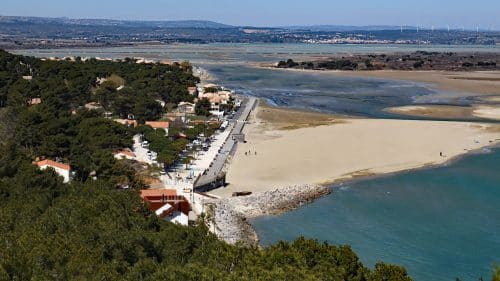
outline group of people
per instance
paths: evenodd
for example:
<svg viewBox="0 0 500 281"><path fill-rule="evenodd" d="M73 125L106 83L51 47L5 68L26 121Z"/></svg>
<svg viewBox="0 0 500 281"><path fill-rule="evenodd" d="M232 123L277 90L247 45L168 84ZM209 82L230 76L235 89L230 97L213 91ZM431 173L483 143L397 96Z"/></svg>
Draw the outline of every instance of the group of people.
<svg viewBox="0 0 500 281"><path fill-rule="evenodd" d="M251 156L252 154L253 153L249 150L248 152L245 152L245 156ZM257 153L256 150L253 155L255 155L256 157Z"/></svg>

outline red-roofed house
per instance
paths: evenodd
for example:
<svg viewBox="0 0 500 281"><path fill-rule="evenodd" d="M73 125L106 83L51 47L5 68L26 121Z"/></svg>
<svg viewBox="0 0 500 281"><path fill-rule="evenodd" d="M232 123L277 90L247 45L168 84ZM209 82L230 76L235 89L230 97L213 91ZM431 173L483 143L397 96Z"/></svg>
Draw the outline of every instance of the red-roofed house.
<svg viewBox="0 0 500 281"><path fill-rule="evenodd" d="M136 160L136 154L132 151L129 149L122 149L124 150L117 151L113 153L115 158L119 160L122 159Z"/></svg>
<svg viewBox="0 0 500 281"><path fill-rule="evenodd" d="M188 201L182 196L177 195L176 190L170 189L159 189L155 190L150 189L146 190L141 190L141 196L148 205L149 209L153 212L159 217L163 219L174 223L178 223L184 225L188 225L188 215L190 210L190 206Z"/></svg>
<svg viewBox="0 0 500 281"><path fill-rule="evenodd" d="M42 99L40 98L32 98L28 100L27 103L27 104L31 106L33 105L37 105L42 103Z"/></svg>
<svg viewBox="0 0 500 281"><path fill-rule="evenodd" d="M145 122L145 125L149 126L155 129L163 129L165 132L167 136L169 132L169 122L159 121L149 121Z"/></svg>
<svg viewBox="0 0 500 281"><path fill-rule="evenodd" d="M48 168L51 168L55 170L55 172L64 178L63 183L67 183L71 181L71 166L63 163L57 162L50 160L43 160L35 163L42 170L44 170Z"/></svg>

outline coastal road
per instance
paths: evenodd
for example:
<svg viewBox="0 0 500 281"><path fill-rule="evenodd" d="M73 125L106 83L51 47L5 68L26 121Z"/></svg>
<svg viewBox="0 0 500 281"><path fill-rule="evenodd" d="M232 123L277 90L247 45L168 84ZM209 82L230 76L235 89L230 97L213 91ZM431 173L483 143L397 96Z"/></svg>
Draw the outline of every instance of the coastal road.
<svg viewBox="0 0 500 281"><path fill-rule="evenodd" d="M236 113L228 128L231 132L228 138L217 155L212 163L211 167L207 170L205 174L201 176L195 184L194 188L201 187L208 185L211 183L216 182L218 177L219 177L227 159L238 141L237 136L242 134L243 129L246 122L251 112L255 106L257 102L257 98L253 97L244 97L240 109Z"/></svg>

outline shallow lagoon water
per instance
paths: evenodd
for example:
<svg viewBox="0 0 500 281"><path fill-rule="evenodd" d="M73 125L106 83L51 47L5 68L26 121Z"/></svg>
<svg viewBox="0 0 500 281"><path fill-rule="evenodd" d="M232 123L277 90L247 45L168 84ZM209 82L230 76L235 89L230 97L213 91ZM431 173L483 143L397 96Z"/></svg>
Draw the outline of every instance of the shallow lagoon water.
<svg viewBox="0 0 500 281"><path fill-rule="evenodd" d="M212 64L203 66L214 76L215 81L238 92L266 99L271 104L277 106L311 110L340 115L347 115L382 118L409 118L383 111L386 107L400 106L412 104L417 97L430 96L437 92L425 84L408 81L399 81L358 77L349 77L337 76L326 73L289 71L250 67L235 65L217 65ZM447 99L433 102L459 105L460 104L468 104L467 100Z"/></svg>

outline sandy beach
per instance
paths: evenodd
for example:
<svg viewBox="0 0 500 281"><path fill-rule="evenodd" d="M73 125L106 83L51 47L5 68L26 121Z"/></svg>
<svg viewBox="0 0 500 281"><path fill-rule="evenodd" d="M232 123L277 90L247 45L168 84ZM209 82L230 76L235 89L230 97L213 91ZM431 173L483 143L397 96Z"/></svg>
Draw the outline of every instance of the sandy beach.
<svg viewBox="0 0 500 281"><path fill-rule="evenodd" d="M265 192L277 188L300 184L320 184L337 182L363 176L368 176L418 168L425 166L442 164L462 154L491 145L498 144L500 140L500 125L476 123L452 122L337 118L327 115L315 113L311 115L298 111L271 108L266 106L260 106L255 112L245 130L247 135L247 143L239 145L238 149L228 168L227 180L229 185L212 193L219 196L230 196L235 191ZM297 123L311 125L295 127Z"/></svg>
<svg viewBox="0 0 500 281"><path fill-rule="evenodd" d="M468 107L464 106L431 105L430 105L412 105L408 106L394 107L385 109L385 111L397 114L419 117L441 118L446 119L464 119L473 117L490 120L500 120L500 106L496 105L476 105Z"/></svg>
<svg viewBox="0 0 500 281"><path fill-rule="evenodd" d="M474 116L474 111L472 107L461 106L439 105L409 105L405 106L386 108L385 111L392 113L411 116L418 117L438 118L449 119L461 119L470 118Z"/></svg>

